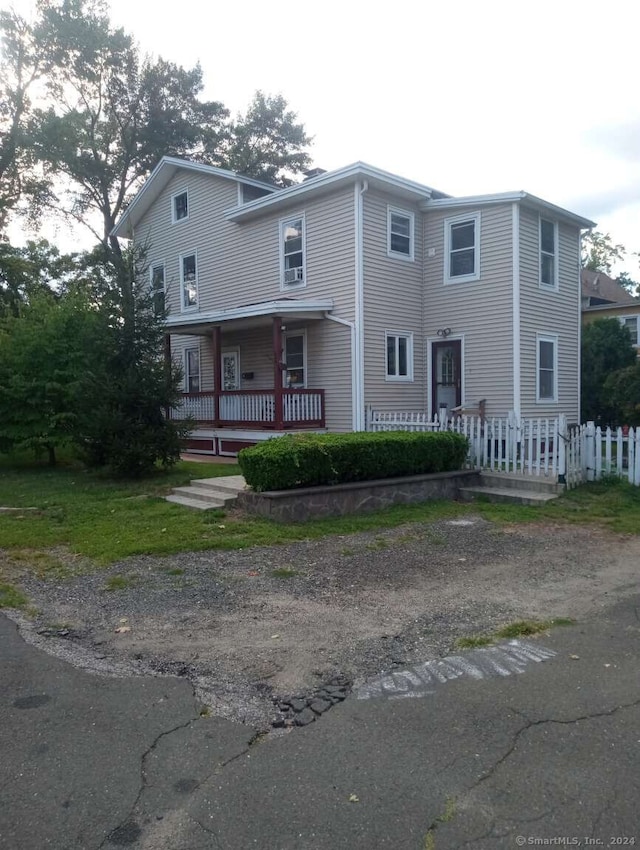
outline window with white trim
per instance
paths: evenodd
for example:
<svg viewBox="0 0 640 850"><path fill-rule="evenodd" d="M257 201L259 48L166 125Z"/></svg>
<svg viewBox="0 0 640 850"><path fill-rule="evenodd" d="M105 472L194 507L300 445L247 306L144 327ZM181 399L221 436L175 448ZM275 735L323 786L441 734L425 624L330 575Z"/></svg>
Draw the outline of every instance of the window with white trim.
<svg viewBox="0 0 640 850"><path fill-rule="evenodd" d="M622 316L619 320L622 325L628 328L631 337L632 345L637 348L639 347L638 324L638 316L627 316L629 317Z"/></svg>
<svg viewBox="0 0 640 850"><path fill-rule="evenodd" d="M540 218L539 223L540 265L540 286L549 289L557 289L557 224L552 221Z"/></svg>
<svg viewBox="0 0 640 850"><path fill-rule="evenodd" d="M413 381L413 334L409 332L401 332L385 331L386 360L386 379L390 381Z"/></svg>
<svg viewBox="0 0 640 850"><path fill-rule="evenodd" d="M183 311L197 309L198 304L197 258L195 253L180 255L181 307Z"/></svg>
<svg viewBox="0 0 640 850"><path fill-rule="evenodd" d="M165 268L163 263L152 264L150 270L151 294L154 312L159 315L165 313Z"/></svg>
<svg viewBox="0 0 640 850"><path fill-rule="evenodd" d="M536 398L537 402L557 402L557 381L558 337L554 335L537 335L537 387Z"/></svg>
<svg viewBox="0 0 640 850"><path fill-rule="evenodd" d="M388 241L387 250L388 256L409 260L414 260L414 215L410 212L390 207L387 208L387 225Z"/></svg>
<svg viewBox="0 0 640 850"><path fill-rule="evenodd" d="M172 222L176 223L183 220L186 220L189 216L188 192L185 190L172 196Z"/></svg>
<svg viewBox="0 0 640 850"><path fill-rule="evenodd" d="M457 282L474 281L480 279L480 213L470 216L458 217L445 220L445 282Z"/></svg>
<svg viewBox="0 0 640 850"><path fill-rule="evenodd" d="M305 222L303 216L298 216L281 222L280 236L281 242L281 251L282 287L305 286Z"/></svg>
<svg viewBox="0 0 640 850"><path fill-rule="evenodd" d="M289 333L285 335L284 346L284 356L285 368L284 383L285 387L294 388L304 388L306 384L306 342L304 333Z"/></svg>
<svg viewBox="0 0 640 850"><path fill-rule="evenodd" d="M198 347L184 349L184 381L185 391L189 393L195 393L200 392L201 381L200 370L200 352Z"/></svg>

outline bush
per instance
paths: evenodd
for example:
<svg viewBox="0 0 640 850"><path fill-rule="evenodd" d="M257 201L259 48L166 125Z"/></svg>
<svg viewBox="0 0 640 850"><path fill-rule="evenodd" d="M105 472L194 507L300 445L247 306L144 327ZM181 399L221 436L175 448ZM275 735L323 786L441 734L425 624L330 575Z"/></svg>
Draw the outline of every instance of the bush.
<svg viewBox="0 0 640 850"><path fill-rule="evenodd" d="M318 485L327 485L399 476L449 471L461 468L468 453L468 441L464 436L450 432L420 433L396 431L397 432L333 434L298 434L274 438L239 452L238 460L247 483L256 491L281 490Z"/></svg>

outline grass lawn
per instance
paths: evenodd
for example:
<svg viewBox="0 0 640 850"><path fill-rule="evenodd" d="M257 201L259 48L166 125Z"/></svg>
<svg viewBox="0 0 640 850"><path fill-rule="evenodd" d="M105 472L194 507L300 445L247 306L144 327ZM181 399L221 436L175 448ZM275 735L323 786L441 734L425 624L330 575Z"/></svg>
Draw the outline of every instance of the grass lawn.
<svg viewBox="0 0 640 850"><path fill-rule="evenodd" d="M180 462L171 472L136 482L113 481L70 461L54 469L32 463L13 463L0 458L0 506L39 508L39 512L0 516L0 548L6 551L4 560L36 568L43 575L57 563L47 552L59 547L103 565L132 555L147 554L159 555L207 549L237 549L257 545L271 545L330 535L388 528L409 522L432 522L443 518L474 513L499 523L526 522L596 523L622 533L640 534L640 489L621 482L585 485L542 507L524 507L477 502L470 505L438 500L421 505L399 506L372 514L298 524L281 524L219 511L194 511L165 501L161 497L173 487L197 478L239 474L237 464L220 465ZM0 582L9 578L4 574L0 558Z"/></svg>

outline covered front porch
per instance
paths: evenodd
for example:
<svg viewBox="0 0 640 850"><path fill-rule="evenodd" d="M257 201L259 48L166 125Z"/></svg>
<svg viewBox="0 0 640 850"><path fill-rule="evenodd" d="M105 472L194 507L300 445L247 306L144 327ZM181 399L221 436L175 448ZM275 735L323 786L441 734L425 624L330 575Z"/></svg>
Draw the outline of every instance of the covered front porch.
<svg viewBox="0 0 640 850"><path fill-rule="evenodd" d="M165 357L182 363L184 374L184 391L178 406L168 412L173 419L192 419L197 424L189 444L191 449L217 453L224 438L241 447L281 432L326 428L325 389L308 387L307 330L325 316L333 304L327 300L313 302L285 299L215 313L172 316L167 321Z"/></svg>

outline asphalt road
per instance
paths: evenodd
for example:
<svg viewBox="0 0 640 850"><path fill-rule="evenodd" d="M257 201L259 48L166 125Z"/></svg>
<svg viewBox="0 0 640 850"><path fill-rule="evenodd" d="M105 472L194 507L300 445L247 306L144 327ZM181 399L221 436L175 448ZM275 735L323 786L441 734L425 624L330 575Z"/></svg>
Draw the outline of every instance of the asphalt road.
<svg viewBox="0 0 640 850"><path fill-rule="evenodd" d="M451 850L464 847L492 850L522 846L640 846L640 598L630 587L628 599L588 622L557 630L535 642L546 651L544 662L525 664L520 674L485 677L459 676L413 698L408 691L402 698L351 698L331 709L317 722L287 734L257 738L252 728L201 715L188 680L168 678L107 678L83 672L22 642L14 623L0 616L0 848L11 850L91 850L130 847L136 850L377 850Z"/></svg>

